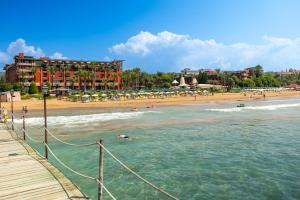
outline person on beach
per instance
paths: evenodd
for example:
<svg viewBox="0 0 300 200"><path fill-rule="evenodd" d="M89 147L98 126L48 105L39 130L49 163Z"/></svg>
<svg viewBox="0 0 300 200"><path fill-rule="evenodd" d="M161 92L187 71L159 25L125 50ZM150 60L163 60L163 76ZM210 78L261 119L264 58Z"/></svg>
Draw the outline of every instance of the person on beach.
<svg viewBox="0 0 300 200"><path fill-rule="evenodd" d="M9 118L7 110L4 110L3 113L3 118L6 129L8 126L7 121L8 123L8 118Z"/></svg>

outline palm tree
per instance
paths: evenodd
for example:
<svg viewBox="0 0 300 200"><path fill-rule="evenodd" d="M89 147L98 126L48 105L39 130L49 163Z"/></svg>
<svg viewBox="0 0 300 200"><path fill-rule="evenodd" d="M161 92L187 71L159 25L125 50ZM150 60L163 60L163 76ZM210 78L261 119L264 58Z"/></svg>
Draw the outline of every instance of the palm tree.
<svg viewBox="0 0 300 200"><path fill-rule="evenodd" d="M112 71L113 85L114 89L115 89L117 81L117 73L118 72Z"/></svg>
<svg viewBox="0 0 300 200"><path fill-rule="evenodd" d="M89 76L89 74L87 70L80 69L78 73L78 74L81 80L82 78L84 82L84 92L86 92L86 83Z"/></svg>
<svg viewBox="0 0 300 200"><path fill-rule="evenodd" d="M126 84L128 81L128 72L126 71L124 72L122 72L121 75L121 81L122 89L124 90L126 87L127 89Z"/></svg>
<svg viewBox="0 0 300 200"><path fill-rule="evenodd" d="M37 69L34 65L31 69L32 73L34 77L34 81L36 81L36 76L35 76Z"/></svg>
<svg viewBox="0 0 300 200"><path fill-rule="evenodd" d="M93 73L92 76L92 87L94 87L95 83L96 79L96 74L97 76L96 71L98 67L98 64L95 62L91 62L90 68L91 67ZM92 88L94 89L96 88L94 88Z"/></svg>
<svg viewBox="0 0 300 200"><path fill-rule="evenodd" d="M71 76L70 79L69 79L72 84L72 88L74 91L74 84L77 80L76 76Z"/></svg>
<svg viewBox="0 0 300 200"><path fill-rule="evenodd" d="M54 65L48 65L47 67L50 73L51 83L51 87L53 87L53 83L54 79L53 81L54 77L54 73L56 66Z"/></svg>
<svg viewBox="0 0 300 200"><path fill-rule="evenodd" d="M64 88L66 88L66 68L67 68L65 64L61 64L61 66L60 66L62 70L63 74L63 80Z"/></svg>
<svg viewBox="0 0 300 200"><path fill-rule="evenodd" d="M107 89L108 80L107 77L103 77L105 78L102 78L102 82L105 88L105 92Z"/></svg>

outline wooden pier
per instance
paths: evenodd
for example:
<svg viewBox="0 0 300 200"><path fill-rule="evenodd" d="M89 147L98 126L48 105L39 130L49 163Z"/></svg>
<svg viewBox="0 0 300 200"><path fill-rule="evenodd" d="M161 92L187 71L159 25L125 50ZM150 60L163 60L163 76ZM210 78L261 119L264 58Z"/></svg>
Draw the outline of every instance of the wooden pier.
<svg viewBox="0 0 300 200"><path fill-rule="evenodd" d="M0 127L0 200L33 200L37 199L42 200L56 200L75 199L77 200L88 199L78 188L57 169L49 163L46 159L42 158L35 153L32 148L21 140L17 140L13 132Z"/></svg>

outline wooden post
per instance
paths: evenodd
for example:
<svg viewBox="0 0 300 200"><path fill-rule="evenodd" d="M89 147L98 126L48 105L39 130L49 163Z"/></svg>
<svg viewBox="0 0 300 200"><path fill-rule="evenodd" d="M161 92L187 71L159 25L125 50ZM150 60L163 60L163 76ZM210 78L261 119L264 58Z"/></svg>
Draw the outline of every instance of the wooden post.
<svg viewBox="0 0 300 200"><path fill-rule="evenodd" d="M11 92L11 110L12 116L11 114L12 124L12 129L14 132L14 116L13 103L13 92Z"/></svg>
<svg viewBox="0 0 300 200"><path fill-rule="evenodd" d="M25 127L25 109L23 106L23 140L25 141L26 140Z"/></svg>
<svg viewBox="0 0 300 200"><path fill-rule="evenodd" d="M48 145L47 134L47 118L46 103L46 94L44 94L44 130L45 128L44 132L45 130L44 134L44 138L45 144L46 144ZM47 149L46 145L45 146L45 157L48 161L48 147Z"/></svg>
<svg viewBox="0 0 300 200"><path fill-rule="evenodd" d="M98 183L98 200L102 200L103 198L103 186L102 188L103 180L103 164L104 154L104 150L102 146L103 145L103 141L101 140L98 142L99 146L99 170L98 179L100 183Z"/></svg>

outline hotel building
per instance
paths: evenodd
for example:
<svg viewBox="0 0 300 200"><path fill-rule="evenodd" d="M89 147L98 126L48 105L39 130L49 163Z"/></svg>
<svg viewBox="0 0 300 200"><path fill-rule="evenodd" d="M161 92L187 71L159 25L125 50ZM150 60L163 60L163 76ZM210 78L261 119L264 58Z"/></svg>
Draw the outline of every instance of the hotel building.
<svg viewBox="0 0 300 200"><path fill-rule="evenodd" d="M22 53L20 53L14 57L14 63L4 65L6 82L13 83L20 83L25 86L29 86L31 82L35 82L37 86L41 88L47 81L54 88L64 88L77 89L81 90L85 88L90 89L121 89L121 76L123 61L121 60L115 60L110 62L73 60L54 59L50 59L46 57L40 58L37 59L31 56L26 56Z"/></svg>

